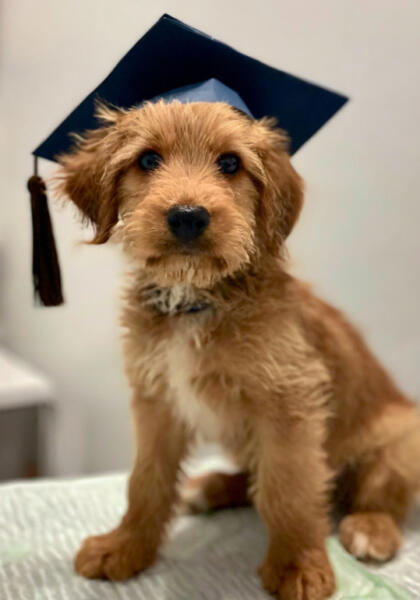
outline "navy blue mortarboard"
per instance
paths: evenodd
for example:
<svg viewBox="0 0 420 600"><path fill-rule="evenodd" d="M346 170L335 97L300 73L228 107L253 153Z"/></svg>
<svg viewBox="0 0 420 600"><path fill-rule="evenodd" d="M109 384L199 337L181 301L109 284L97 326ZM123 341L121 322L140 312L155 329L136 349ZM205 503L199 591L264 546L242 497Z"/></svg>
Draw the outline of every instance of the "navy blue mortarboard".
<svg viewBox="0 0 420 600"><path fill-rule="evenodd" d="M180 87L158 95L150 100L152 102L162 99L168 103L173 100L177 100L183 103L196 102L224 102L235 107L251 117L253 116L239 94L214 77L206 81Z"/></svg>
<svg viewBox="0 0 420 600"><path fill-rule="evenodd" d="M99 86L95 88L63 122L33 153L37 156L53 160L57 155L67 151L73 142L68 134L98 127L99 123L95 118L95 100L99 98L119 107L128 108L159 97L184 101L226 101L256 118L271 116L276 118L279 126L287 132L291 141L291 155L295 152L323 126L347 101L346 97L264 64L247 56L168 15L163 15L158 21L128 52Z"/></svg>
<svg viewBox="0 0 420 600"><path fill-rule="evenodd" d="M34 150L34 156L54 160L60 154L67 152L73 144L70 134L79 133L99 127L100 123L95 117L95 103L99 99L121 108L128 108L161 98L169 102L175 98L182 102L219 101L227 102L254 118L266 116L275 117L279 126L287 132L290 138L290 153L294 153L324 125L347 101L346 97L269 66L247 56L168 15L163 15L153 27L134 45L109 74L48 137L45 141ZM44 304L52 305L62 303L60 278L58 269L59 294L55 293L58 263L45 201L41 219L51 231L48 235L38 233L44 252L34 246L33 272L36 291ZM45 195L40 178L32 179L31 195L33 211L37 196ZM53 264L46 270L40 263L47 263L53 255ZM34 231L35 238L39 229L33 213Z"/></svg>

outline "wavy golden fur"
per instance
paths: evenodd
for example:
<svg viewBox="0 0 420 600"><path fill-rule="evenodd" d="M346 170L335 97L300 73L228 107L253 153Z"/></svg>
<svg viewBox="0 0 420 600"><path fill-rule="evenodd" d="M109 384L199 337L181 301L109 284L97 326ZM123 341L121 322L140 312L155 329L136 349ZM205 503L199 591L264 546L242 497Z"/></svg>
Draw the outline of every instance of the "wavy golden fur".
<svg viewBox="0 0 420 600"><path fill-rule="evenodd" d="M119 526L108 534L86 539L75 560L76 571L85 576L123 580L153 563L176 499L180 465L199 433L218 440L238 466L238 475L211 474L188 483L188 503L195 509L236 505L252 500L268 528L269 548L259 573L266 589L281 600L323 600L334 591L334 577L325 552L325 538L329 531L329 509L334 497L340 497L344 514L339 527L342 544L359 559L387 560L400 546L400 524L420 483L420 423L416 406L403 395L342 314L313 295L308 286L288 274L283 244L298 218L303 198L302 182L289 161L286 136L269 120L251 120L223 103L158 103L127 111L100 108L103 127L79 139L73 152L61 158L60 188L95 226L94 244L120 238L133 264L123 310L125 366L133 392L132 409L137 438L137 454L129 483L128 508ZM203 234L188 244L179 241L168 228L167 213L174 205L203 206L211 217ZM240 169L231 175L218 171L217 158L227 152L240 157ZM139 167L138 157L151 148L163 158L157 169L147 173Z"/></svg>

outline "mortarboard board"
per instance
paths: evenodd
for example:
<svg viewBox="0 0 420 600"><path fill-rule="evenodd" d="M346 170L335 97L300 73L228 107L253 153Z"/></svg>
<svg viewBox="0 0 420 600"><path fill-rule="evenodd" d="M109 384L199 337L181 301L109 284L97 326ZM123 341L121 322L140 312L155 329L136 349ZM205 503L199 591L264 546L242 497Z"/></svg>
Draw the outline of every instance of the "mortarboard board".
<svg viewBox="0 0 420 600"><path fill-rule="evenodd" d="M98 99L122 108L138 106L147 100L154 101L161 98L169 102L174 99L184 102L215 101L227 102L254 118L266 116L275 117L279 126L288 133L290 140L290 154L294 153L324 125L347 101L347 97L271 67L245 55L168 15L163 15L151 29L134 45L109 74L78 106L33 152L34 156L53 160L70 149L73 143L70 135L101 126L95 115L95 106ZM53 305L62 303L60 276L42 179L32 177L31 195L33 212L34 246L33 270L35 289L44 304ZM38 195L42 198L41 220L46 224L47 233L39 233L39 215L35 216ZM49 268L44 267L50 262ZM57 285L60 289L56 294Z"/></svg>

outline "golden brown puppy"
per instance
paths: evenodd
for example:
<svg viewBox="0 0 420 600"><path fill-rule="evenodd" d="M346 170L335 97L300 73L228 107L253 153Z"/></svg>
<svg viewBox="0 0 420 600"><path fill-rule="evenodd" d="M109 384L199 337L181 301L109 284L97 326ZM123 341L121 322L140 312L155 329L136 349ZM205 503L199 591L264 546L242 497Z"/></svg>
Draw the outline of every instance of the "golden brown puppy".
<svg viewBox="0 0 420 600"><path fill-rule="evenodd" d="M302 183L289 161L286 136L268 120L253 121L224 103L158 103L127 111L99 110L105 126L79 139L74 152L61 158L60 188L96 226L95 243L105 243L112 235L121 238L133 265L123 312L126 369L133 390L132 407L137 436L137 454L128 489L128 509L119 526L108 534L86 539L75 560L76 571L85 576L123 580L148 567L155 559L175 501L180 464L198 433L219 441L243 474L208 476L191 485L207 508L245 503L248 494L267 525L270 544L259 574L266 589L282 600L322 600L334 591L334 578L324 547L329 528L329 501L336 486L345 498L347 514L339 525L343 545L358 558L384 560L394 555L400 544L400 526L420 479L420 421L415 405L401 393L356 332L339 312L314 296L307 286L287 273L283 245L302 208Z"/></svg>

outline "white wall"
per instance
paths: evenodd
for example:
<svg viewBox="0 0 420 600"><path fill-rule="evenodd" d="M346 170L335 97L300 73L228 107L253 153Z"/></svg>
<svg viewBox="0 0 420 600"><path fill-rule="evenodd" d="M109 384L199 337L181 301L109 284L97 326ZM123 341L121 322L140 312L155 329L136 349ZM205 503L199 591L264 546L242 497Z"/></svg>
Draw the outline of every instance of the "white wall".
<svg viewBox="0 0 420 600"><path fill-rule="evenodd" d="M258 0L165 1L118 0L3 0L0 29L1 209L0 236L0 321L5 343L51 375L56 382L59 412L56 464L57 472L100 471L126 467L130 459L130 430L127 406L128 392L122 373L117 327L118 283L121 261L117 248L79 246L81 230L71 209L54 206L53 214L64 278L67 304L59 309L39 309L32 305L30 274L30 217L25 182L31 171L30 151L71 111L164 11L264 61L347 94L353 100L295 156L294 164L307 180L307 205L290 245L296 271L312 281L319 292L345 309L364 330L374 348L409 393L420 399L420 320L418 308L420 289L419 249L419 148L420 128L419 41L420 3L416 0ZM45 161L41 166L44 176L51 174L53 166Z"/></svg>

